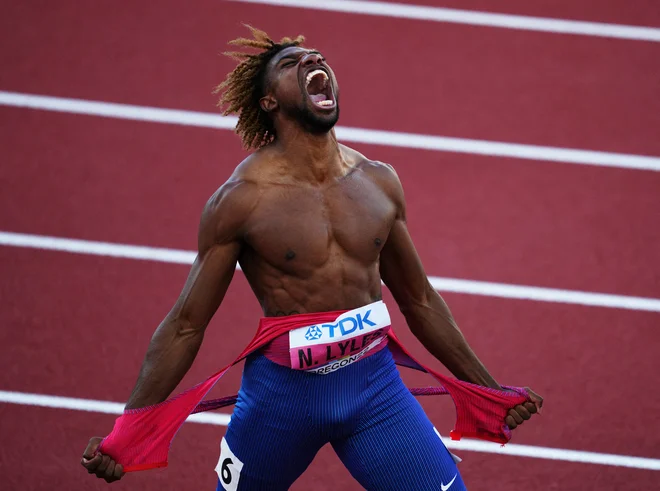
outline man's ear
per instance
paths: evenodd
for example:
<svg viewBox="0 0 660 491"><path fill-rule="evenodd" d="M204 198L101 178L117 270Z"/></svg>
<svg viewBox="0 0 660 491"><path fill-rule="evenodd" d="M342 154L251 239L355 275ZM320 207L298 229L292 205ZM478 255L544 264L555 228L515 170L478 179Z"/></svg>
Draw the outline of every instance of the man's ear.
<svg viewBox="0 0 660 491"><path fill-rule="evenodd" d="M276 99L270 95L267 95L263 97L259 101L261 109L268 113L272 112L274 110L278 107L278 103Z"/></svg>

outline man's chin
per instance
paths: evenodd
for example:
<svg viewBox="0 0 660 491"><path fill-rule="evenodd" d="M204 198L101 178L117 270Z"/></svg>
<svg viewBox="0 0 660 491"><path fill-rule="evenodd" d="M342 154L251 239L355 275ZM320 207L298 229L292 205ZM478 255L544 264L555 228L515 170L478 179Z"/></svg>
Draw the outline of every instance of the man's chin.
<svg viewBox="0 0 660 491"><path fill-rule="evenodd" d="M329 133L336 124L339 118L339 105L335 106L332 111L318 111L304 103L299 106L291 108L286 111L286 116L290 119L296 122L306 131L313 134L320 134Z"/></svg>
<svg viewBox="0 0 660 491"><path fill-rule="evenodd" d="M318 111L308 110L304 112L302 124L311 132L320 134L329 132L337 124L339 117L339 108L337 104L332 112L321 113Z"/></svg>

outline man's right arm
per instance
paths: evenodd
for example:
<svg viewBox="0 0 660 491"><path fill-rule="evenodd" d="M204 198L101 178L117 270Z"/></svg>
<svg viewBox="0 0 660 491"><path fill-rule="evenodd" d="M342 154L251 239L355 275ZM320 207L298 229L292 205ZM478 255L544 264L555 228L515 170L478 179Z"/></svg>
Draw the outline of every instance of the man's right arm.
<svg viewBox="0 0 660 491"><path fill-rule="evenodd" d="M253 206L254 185L240 181L230 181L219 189L208 202L201 216L198 238L198 253L179 298L153 334L136 383L126 405L126 409L137 408L159 403L165 400L177 386L190 368L202 343L205 330L223 299L233 276L241 248L243 226Z"/></svg>
<svg viewBox="0 0 660 491"><path fill-rule="evenodd" d="M241 250L245 222L256 203L256 185L231 179L217 191L204 208L200 222L198 238L198 253L183 289L176 303L155 331L152 337L135 386L126 405L126 410L159 403L165 400L177 386L190 368L202 343L205 330L224 297L232 278ZM108 456L96 452L103 438L93 436L84 452L81 463L89 473L110 482L118 480L124 475L123 468Z"/></svg>

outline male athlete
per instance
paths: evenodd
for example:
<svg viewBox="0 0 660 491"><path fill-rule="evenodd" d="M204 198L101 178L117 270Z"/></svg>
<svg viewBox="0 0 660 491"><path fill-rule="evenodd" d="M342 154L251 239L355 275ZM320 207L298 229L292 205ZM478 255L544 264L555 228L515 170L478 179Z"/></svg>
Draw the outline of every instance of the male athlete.
<svg viewBox="0 0 660 491"><path fill-rule="evenodd" d="M227 113L240 114L236 129L246 147L256 149L208 201L200 219L198 254L179 299L154 333L135 386L125 408L128 413L147 406L160 407L188 371L202 343L204 331L222 301L238 261L265 313L260 330L281 333L247 356L238 400L220 450L218 490L286 490L303 473L323 444L330 443L359 485L371 490L419 491L428 490L459 491L465 488L457 466L416 399L403 384L388 345L389 315L381 297L381 279L387 285L413 333L459 380L502 390L467 344L444 301L430 285L406 227L406 213L402 186L392 166L376 162L337 142L333 128L339 118L339 90L334 73L320 52L302 48L303 37L273 42L265 33L250 27L254 39L237 39L230 44L262 50L258 54L230 53L242 61L218 88ZM85 450L81 464L90 472L110 483L124 476L124 465L105 452L100 438L94 437ZM542 398L529 391L529 400L511 409L501 423L513 430L541 406Z"/></svg>

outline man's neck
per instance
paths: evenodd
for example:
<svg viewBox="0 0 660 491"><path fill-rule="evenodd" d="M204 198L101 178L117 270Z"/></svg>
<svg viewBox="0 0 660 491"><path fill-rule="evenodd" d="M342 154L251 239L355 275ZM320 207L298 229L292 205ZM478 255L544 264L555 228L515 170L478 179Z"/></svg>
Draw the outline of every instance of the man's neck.
<svg viewBox="0 0 660 491"><path fill-rule="evenodd" d="M297 178L314 183L322 183L334 178L343 176L346 172L346 166L337 141L334 130L320 134L314 134L299 128L288 128L284 131L279 132L275 145L285 157L287 165Z"/></svg>

